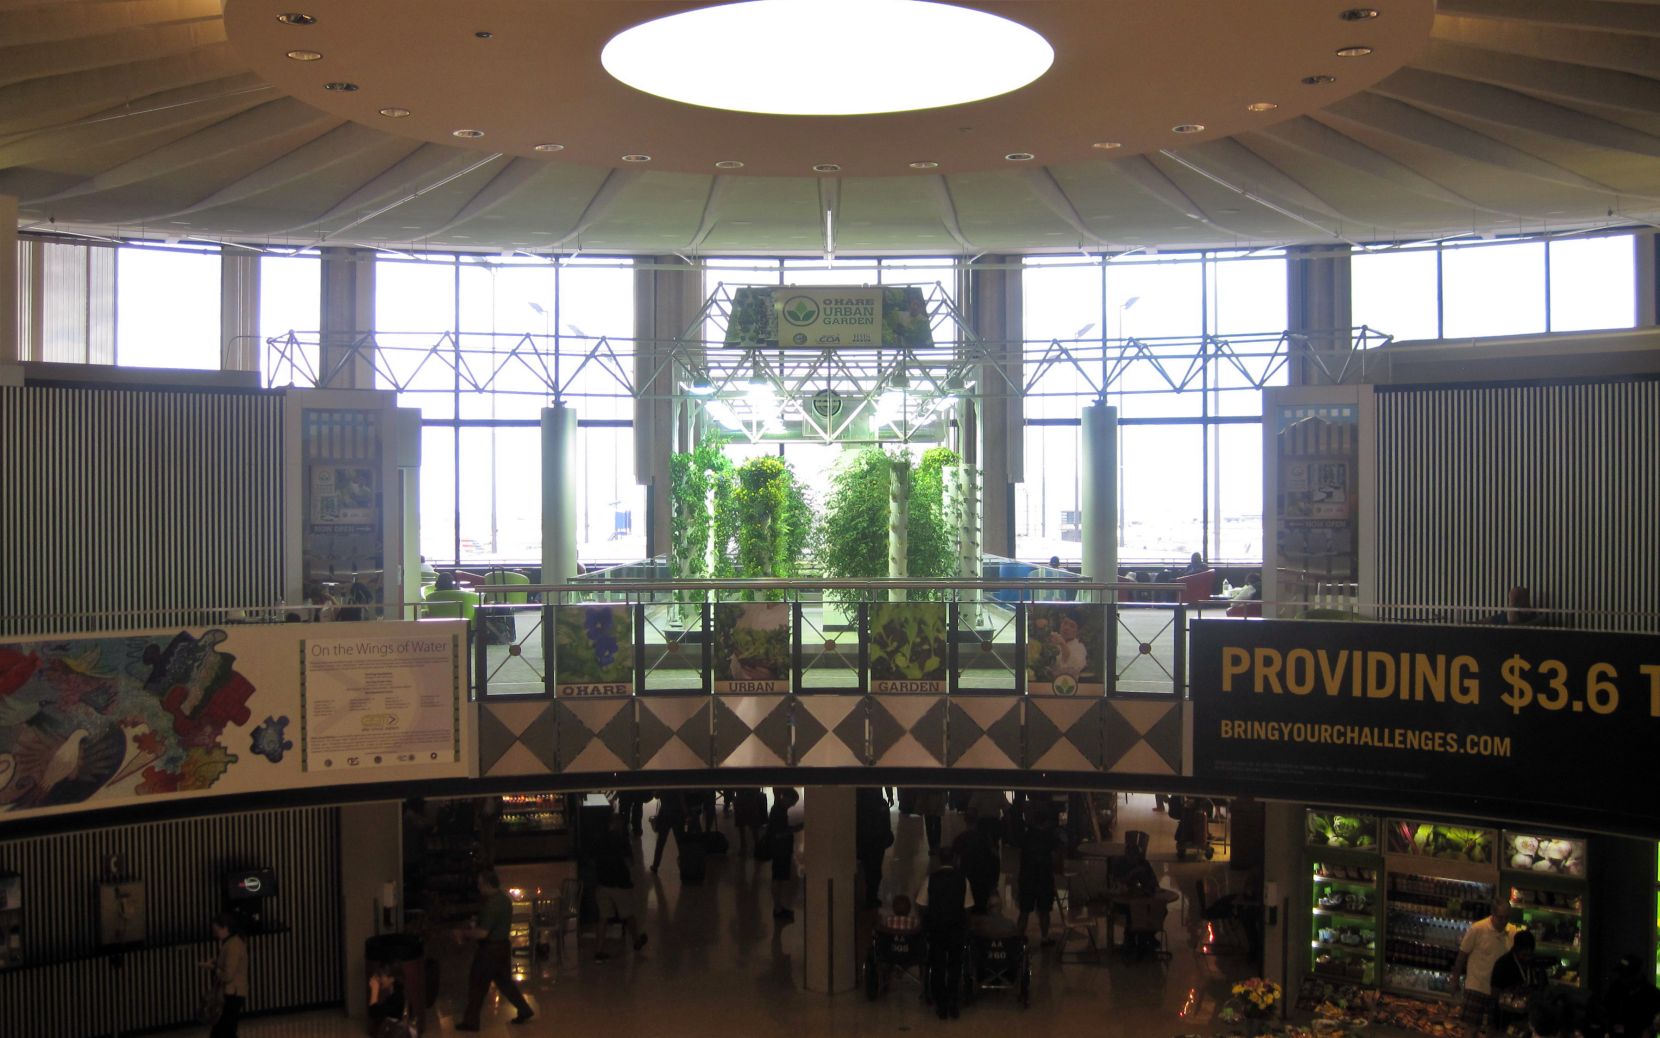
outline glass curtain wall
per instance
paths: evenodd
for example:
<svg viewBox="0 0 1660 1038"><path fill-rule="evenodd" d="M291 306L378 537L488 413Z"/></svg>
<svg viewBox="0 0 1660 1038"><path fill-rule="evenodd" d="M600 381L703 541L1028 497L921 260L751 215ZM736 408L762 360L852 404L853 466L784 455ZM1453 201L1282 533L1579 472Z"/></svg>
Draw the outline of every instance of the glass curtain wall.
<svg viewBox="0 0 1660 1038"><path fill-rule="evenodd" d="M390 380L401 386L400 404L422 409L422 553L430 563L470 565L538 564L541 557L541 409L553 403L556 384L578 416L576 467L579 558L586 564L631 561L645 554L644 489L634 481L632 395L626 381L633 367L633 263L617 259L550 261L532 257L382 255L377 262L377 337Z"/></svg>
<svg viewBox="0 0 1660 1038"><path fill-rule="evenodd" d="M1636 324L1636 238L1628 233L1557 238L1377 246L1355 251L1351 269L1353 323L1381 330L1398 341L1465 338L1631 328Z"/></svg>
<svg viewBox="0 0 1660 1038"><path fill-rule="evenodd" d="M1080 412L1102 388L1119 415L1119 558L1129 567L1163 568L1197 551L1213 561L1255 561L1261 554L1260 386L1284 384L1283 343L1278 336L1286 325L1286 260L1278 250L1253 253L1202 253L1037 259L1027 261L1023 279L1026 358L1048 357L1026 401L1026 479L1016 493L1016 551L1024 559L1081 559L1078 475Z"/></svg>
<svg viewBox="0 0 1660 1038"><path fill-rule="evenodd" d="M125 244L116 250L116 363L121 366L213 370L221 368L221 255L218 246L198 246L181 243L156 247Z"/></svg>

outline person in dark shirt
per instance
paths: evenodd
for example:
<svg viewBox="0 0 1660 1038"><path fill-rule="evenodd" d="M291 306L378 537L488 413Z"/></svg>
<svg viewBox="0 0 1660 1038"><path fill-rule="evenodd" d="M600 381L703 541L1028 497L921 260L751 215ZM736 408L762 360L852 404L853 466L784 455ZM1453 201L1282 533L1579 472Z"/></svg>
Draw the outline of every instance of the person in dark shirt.
<svg viewBox="0 0 1660 1038"><path fill-rule="evenodd" d="M781 925L794 920L794 913L790 906L795 884L794 864L795 844L794 830L789 819L789 811L800 800L799 795L793 787L775 787L764 836L770 857L774 908L773 917Z"/></svg>
<svg viewBox="0 0 1660 1038"><path fill-rule="evenodd" d="M677 850L682 844L687 834L687 797L681 790L663 790L658 793L660 805L652 823L656 836L652 861L650 869L654 874L659 870L665 847L671 833L675 836Z"/></svg>
<svg viewBox="0 0 1660 1038"><path fill-rule="evenodd" d="M632 854L628 832L628 817L620 812L612 815L608 831L601 836L594 849L594 862L598 909L598 934L595 961L603 962L610 958L604 947L605 927L614 920L622 923L624 939L638 952L647 942L647 935L638 932L635 892L631 866Z"/></svg>
<svg viewBox="0 0 1660 1038"><path fill-rule="evenodd" d="M856 853L864 875L866 907L874 909L881 905L880 890L886 849L894 843L889 806L877 787L861 787L856 790Z"/></svg>
<svg viewBox="0 0 1660 1038"><path fill-rule="evenodd" d="M941 866L931 874L916 900L923 913L923 926L928 942L929 966L929 991L940 1019L958 1016L962 979L963 957L967 936L969 893L967 879L957 867L952 850L946 847L941 853Z"/></svg>
<svg viewBox="0 0 1660 1038"><path fill-rule="evenodd" d="M1186 566L1180 571L1180 576L1188 576L1198 574L1210 568L1203 558L1201 552L1194 552L1191 556L1190 560Z"/></svg>
<svg viewBox="0 0 1660 1038"><path fill-rule="evenodd" d="M1018 878L1019 913L1016 924L1018 934L1024 938L1030 915L1035 911L1038 915L1041 943L1046 946L1052 943L1050 936L1051 914L1056 894L1054 870L1060 843L1049 805L1033 804L1020 840L1020 862Z"/></svg>
<svg viewBox="0 0 1660 1038"><path fill-rule="evenodd" d="M966 827L952 843L952 851L970 886L976 914L985 914L995 891L1000 871L1000 864L995 844L981 822L979 810L972 806L965 813Z"/></svg>
<svg viewBox="0 0 1660 1038"><path fill-rule="evenodd" d="M1651 976L1647 974L1642 957L1624 954L1617 962L1602 1001L1608 1035L1626 1038L1637 1038L1649 1032L1656 1016L1660 1014L1660 995Z"/></svg>
<svg viewBox="0 0 1660 1038"><path fill-rule="evenodd" d="M477 882L483 901L475 926L458 930L459 937L475 939L476 947L470 972L468 1001L462 1020L455 1029L459 1031L479 1031L480 1012L491 983L518 1012L512 1023L523 1024L535 1014L513 976L510 937L512 904L493 868L480 871Z"/></svg>

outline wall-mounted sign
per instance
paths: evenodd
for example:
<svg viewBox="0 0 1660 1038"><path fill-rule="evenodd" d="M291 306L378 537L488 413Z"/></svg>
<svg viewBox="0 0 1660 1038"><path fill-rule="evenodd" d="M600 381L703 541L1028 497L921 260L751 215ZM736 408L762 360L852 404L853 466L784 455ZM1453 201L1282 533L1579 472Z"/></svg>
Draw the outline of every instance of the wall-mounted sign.
<svg viewBox="0 0 1660 1038"><path fill-rule="evenodd" d="M872 603L868 608L870 691L875 692L941 693L946 691L948 674L948 615L945 603L902 602L898 603Z"/></svg>
<svg viewBox="0 0 1660 1038"><path fill-rule="evenodd" d="M581 603L556 609L556 686L560 697L590 697L632 695L635 687L635 652L631 606L623 603Z"/></svg>
<svg viewBox="0 0 1660 1038"><path fill-rule="evenodd" d="M1028 639L1026 653L1027 691L1032 694L1070 696L1099 696L1105 693L1104 607L1098 604L1057 604L1039 603L1028 606Z"/></svg>
<svg viewBox="0 0 1660 1038"><path fill-rule="evenodd" d="M306 771L357 770L458 760L457 732L459 639L448 633L429 636L413 630L393 637L338 637L305 641L301 705L303 739L302 765Z"/></svg>
<svg viewBox="0 0 1660 1038"><path fill-rule="evenodd" d="M1660 810L1646 798L1616 793L1646 788L1657 776L1652 748L1660 737L1660 637L1503 626L1204 620L1192 624L1190 682L1194 713L1194 776L1284 792L1301 785L1309 798L1334 798L1349 790L1383 791L1396 801L1444 807L1449 799L1483 798L1563 812L1589 810L1660 821Z"/></svg>
<svg viewBox="0 0 1660 1038"><path fill-rule="evenodd" d="M789 674L792 666L791 643L792 620L790 603L785 602L719 603L714 606L713 688L716 693L781 693L789 691Z"/></svg>

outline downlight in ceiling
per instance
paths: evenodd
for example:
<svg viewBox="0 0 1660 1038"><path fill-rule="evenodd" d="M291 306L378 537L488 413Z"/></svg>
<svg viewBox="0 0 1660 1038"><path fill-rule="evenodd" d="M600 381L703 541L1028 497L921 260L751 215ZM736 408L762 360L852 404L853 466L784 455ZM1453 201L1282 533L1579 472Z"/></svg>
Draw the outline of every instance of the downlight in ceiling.
<svg viewBox="0 0 1660 1038"><path fill-rule="evenodd" d="M1040 78L1054 62L1054 50L1040 34L1014 21L987 12L924 0L748 0L684 11L634 26L614 36L603 49L601 63L615 79L646 93L697 106L750 113L805 116L846 116L929 109L978 101L1014 91ZM881 75L862 74L867 69L881 69Z"/></svg>

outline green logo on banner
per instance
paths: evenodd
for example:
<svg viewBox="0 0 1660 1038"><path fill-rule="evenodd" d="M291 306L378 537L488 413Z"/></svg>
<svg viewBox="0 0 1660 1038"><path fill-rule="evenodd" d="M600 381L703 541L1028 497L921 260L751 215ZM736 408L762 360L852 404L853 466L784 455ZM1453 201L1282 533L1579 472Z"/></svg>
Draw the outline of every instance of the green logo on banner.
<svg viewBox="0 0 1660 1038"><path fill-rule="evenodd" d="M818 306L811 298L804 296L795 296L786 301L782 313L785 318L789 323L798 327L810 325L817 319L819 312Z"/></svg>

